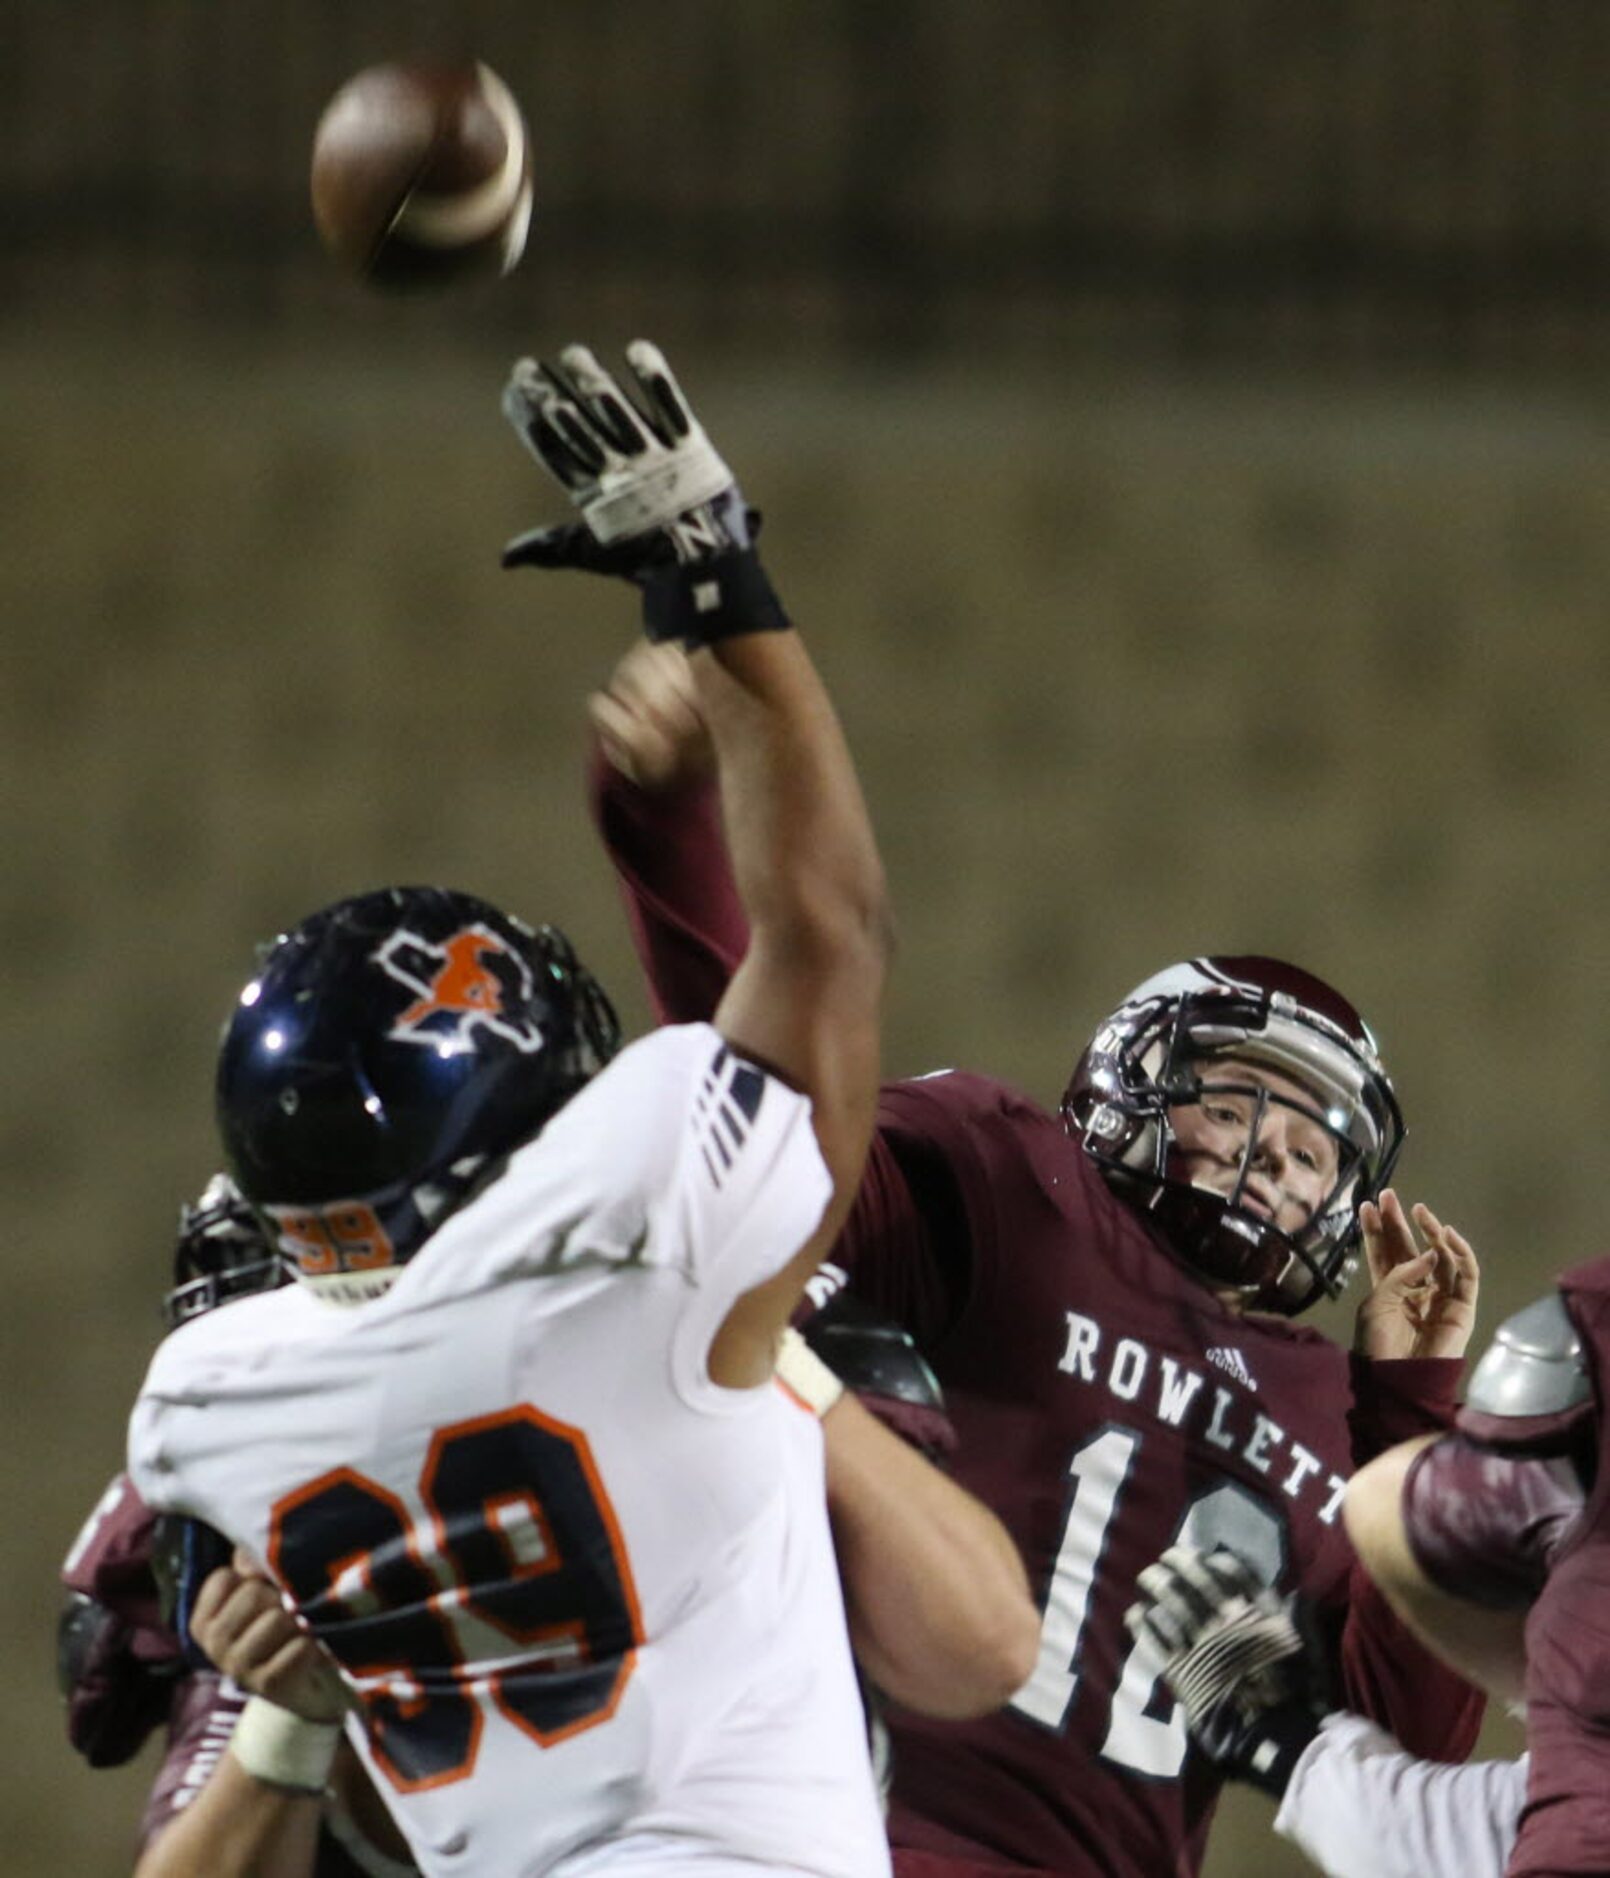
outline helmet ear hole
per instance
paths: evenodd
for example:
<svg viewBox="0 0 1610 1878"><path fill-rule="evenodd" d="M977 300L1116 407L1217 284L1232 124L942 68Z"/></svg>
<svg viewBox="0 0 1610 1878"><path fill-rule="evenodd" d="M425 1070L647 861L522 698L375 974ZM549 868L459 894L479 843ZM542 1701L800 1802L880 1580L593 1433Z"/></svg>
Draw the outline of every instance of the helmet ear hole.
<svg viewBox="0 0 1610 1878"><path fill-rule="evenodd" d="M217 1069L217 1114L226 1154L244 1198L273 1220L280 1250L299 1277L318 1281L321 1289L373 1295L484 1177L488 1167L534 1135L619 1047L619 1027L607 998L556 928L534 929L471 895L434 888L394 888L345 899L312 915L269 947L225 1028Z"/></svg>
<svg viewBox="0 0 1610 1878"><path fill-rule="evenodd" d="M1158 1221L1179 1257L1215 1284L1229 1285L1258 1307L1293 1315L1343 1287L1357 1263L1358 1205L1377 1197L1389 1179L1404 1137L1401 1111L1370 1032L1351 1004L1324 982L1280 961L1253 957L1195 959L1169 968L1138 987L1100 1027L1078 1062L1062 1101L1063 1124L1123 1195ZM1249 1139L1241 1177L1227 1193L1191 1185L1181 1169L1168 1167L1173 1108L1196 1101L1207 1083L1203 1063L1226 1056L1273 1074L1268 1085L1278 1092L1283 1078L1312 1093L1313 1108L1276 1093L1273 1101L1305 1110L1336 1143L1335 1181L1303 1229L1287 1233L1242 1200L1252 1149Z"/></svg>

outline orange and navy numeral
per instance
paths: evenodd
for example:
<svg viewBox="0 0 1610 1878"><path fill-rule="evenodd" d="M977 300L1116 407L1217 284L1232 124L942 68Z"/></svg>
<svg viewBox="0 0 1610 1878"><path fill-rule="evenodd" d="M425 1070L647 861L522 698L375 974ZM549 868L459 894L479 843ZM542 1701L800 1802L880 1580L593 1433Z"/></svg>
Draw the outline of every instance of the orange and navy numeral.
<svg viewBox="0 0 1610 1878"><path fill-rule="evenodd" d="M350 1468L335 1469L280 1499L271 1515L269 1561L310 1627L358 1683L374 1756L395 1788L411 1792L460 1780L473 1770L487 1701L542 1747L605 1722L614 1713L635 1664L642 1633L639 1604L619 1526L581 1432L524 1405L437 1431L418 1482L431 1525L423 1534L397 1496Z"/></svg>
<svg viewBox="0 0 1610 1878"><path fill-rule="evenodd" d="M342 1202L322 1209L273 1206L265 1209L275 1223L279 1249L295 1261L301 1274L312 1277L347 1271L370 1271L389 1267L396 1262L395 1246L371 1207L358 1202Z"/></svg>

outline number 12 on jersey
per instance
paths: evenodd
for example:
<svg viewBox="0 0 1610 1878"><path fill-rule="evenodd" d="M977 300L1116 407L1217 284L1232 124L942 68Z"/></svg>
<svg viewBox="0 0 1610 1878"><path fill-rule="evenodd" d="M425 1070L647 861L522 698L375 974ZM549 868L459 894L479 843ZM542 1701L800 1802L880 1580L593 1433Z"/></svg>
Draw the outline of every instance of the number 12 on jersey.
<svg viewBox="0 0 1610 1878"><path fill-rule="evenodd" d="M1087 1640L1092 1598L1143 1436L1134 1430L1112 1424L1075 1451L1067 1469L1074 1486L1048 1593L1036 1667L1009 1706L1050 1730L1061 1732L1076 1702L1096 1693L1082 1689L1081 1655ZM1154 1778L1178 1777L1188 1745L1183 1715L1159 1687L1162 1664L1150 1644L1132 1641L1121 1658L1100 1755L1117 1765ZM1239 1484L1226 1480L1191 1500L1172 1536L1161 1545L1230 1546L1271 1584L1277 1582L1285 1559L1285 1529L1279 1514Z"/></svg>

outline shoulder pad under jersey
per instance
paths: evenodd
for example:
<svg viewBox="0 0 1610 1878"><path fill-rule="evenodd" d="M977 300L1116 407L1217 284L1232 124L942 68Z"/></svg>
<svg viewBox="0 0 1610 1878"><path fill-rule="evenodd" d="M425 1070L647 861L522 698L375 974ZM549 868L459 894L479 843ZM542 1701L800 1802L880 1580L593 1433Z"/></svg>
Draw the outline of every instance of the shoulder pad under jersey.
<svg viewBox="0 0 1610 1878"><path fill-rule="evenodd" d="M1465 1407L1477 1413L1502 1418L1524 1418L1558 1414L1589 1402L1592 1393L1580 1336L1557 1290L1519 1311L1500 1326L1472 1376Z"/></svg>

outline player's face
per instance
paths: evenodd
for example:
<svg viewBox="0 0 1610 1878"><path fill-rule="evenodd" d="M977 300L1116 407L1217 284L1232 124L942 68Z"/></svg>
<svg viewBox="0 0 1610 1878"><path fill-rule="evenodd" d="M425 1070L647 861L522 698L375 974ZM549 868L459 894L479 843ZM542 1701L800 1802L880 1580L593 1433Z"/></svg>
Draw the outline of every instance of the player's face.
<svg viewBox="0 0 1610 1878"><path fill-rule="evenodd" d="M1199 1101L1170 1111L1175 1139L1169 1169L1200 1189L1229 1196L1247 1168L1237 1204L1292 1236L1307 1226L1336 1183L1339 1167L1338 1143L1320 1119L1314 1095L1299 1082L1266 1068L1228 1057L1201 1064L1202 1088ZM1247 1160L1249 1137L1253 1140L1251 1159Z"/></svg>

